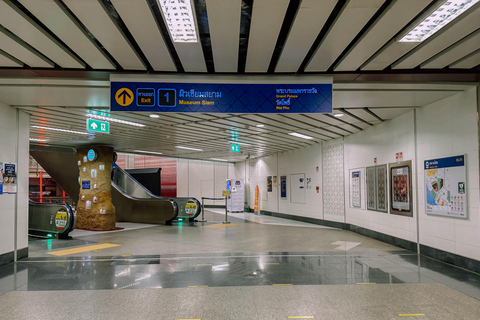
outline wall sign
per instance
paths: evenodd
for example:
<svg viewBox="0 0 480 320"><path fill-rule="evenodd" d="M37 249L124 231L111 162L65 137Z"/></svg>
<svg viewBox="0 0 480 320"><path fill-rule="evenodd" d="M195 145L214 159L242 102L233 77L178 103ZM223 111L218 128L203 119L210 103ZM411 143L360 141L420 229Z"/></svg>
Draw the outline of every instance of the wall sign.
<svg viewBox="0 0 480 320"><path fill-rule="evenodd" d="M281 176L280 179L281 193L281 197L282 199L286 199L287 197L287 191L286 176Z"/></svg>
<svg viewBox="0 0 480 320"><path fill-rule="evenodd" d="M144 82L120 82L112 81L110 98L111 111L163 112L242 113L332 113L332 84L254 84L210 83L166 83Z"/></svg>
<svg viewBox="0 0 480 320"><path fill-rule="evenodd" d="M427 214L462 218L467 218L467 203L466 184L465 161L465 155L437 159L427 160L423 163L425 171L424 176L426 194L425 195L425 211Z"/></svg>
<svg viewBox="0 0 480 320"><path fill-rule="evenodd" d="M3 177L4 173L3 164L4 163L0 162L0 194L3 194Z"/></svg>
<svg viewBox="0 0 480 320"><path fill-rule="evenodd" d="M9 193L14 194L17 192L16 171L16 164L10 163L4 163L3 180L3 192L5 193Z"/></svg>
<svg viewBox="0 0 480 320"><path fill-rule="evenodd" d="M97 157L97 153L94 151L96 150L90 149L87 154L87 157L89 161L95 161Z"/></svg>
<svg viewBox="0 0 480 320"><path fill-rule="evenodd" d="M267 176L267 192L272 192L272 176Z"/></svg>
<svg viewBox="0 0 480 320"><path fill-rule="evenodd" d="M361 207L361 172L359 171L353 171L351 172L350 181L350 190L351 206L354 207Z"/></svg>

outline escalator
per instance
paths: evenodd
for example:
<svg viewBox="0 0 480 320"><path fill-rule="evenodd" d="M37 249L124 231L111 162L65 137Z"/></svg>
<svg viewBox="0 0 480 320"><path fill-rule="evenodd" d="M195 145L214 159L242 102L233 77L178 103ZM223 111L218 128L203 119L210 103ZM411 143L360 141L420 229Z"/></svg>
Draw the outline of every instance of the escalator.
<svg viewBox="0 0 480 320"><path fill-rule="evenodd" d="M112 202L115 207L116 213L116 220L121 221L143 223L168 223L177 218L188 219L192 220L200 214L201 208L199 201L194 198L167 198L154 195L139 183L125 171L118 167L114 171L112 179ZM41 149L31 149L30 154L40 165L61 187L73 200L74 202L78 202L78 198L80 187L78 181L78 169L77 158L75 149L69 148L39 148Z"/></svg>
<svg viewBox="0 0 480 320"><path fill-rule="evenodd" d="M69 232L74 230L76 222L76 213L73 207L67 204L59 203L40 203L29 200L29 227L28 231L29 235L47 238L52 238L67 239Z"/></svg>

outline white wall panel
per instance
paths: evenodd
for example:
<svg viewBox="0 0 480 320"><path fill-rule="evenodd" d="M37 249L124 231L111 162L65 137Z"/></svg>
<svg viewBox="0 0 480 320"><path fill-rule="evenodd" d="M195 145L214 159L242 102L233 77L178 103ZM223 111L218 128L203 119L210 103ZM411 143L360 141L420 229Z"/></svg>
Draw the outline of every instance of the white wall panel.
<svg viewBox="0 0 480 320"><path fill-rule="evenodd" d="M254 0L250 29L246 66L246 72L267 72L275 47L288 5L289 1L287 0L276 0L274 6L271 5L272 1L270 0Z"/></svg>
<svg viewBox="0 0 480 320"><path fill-rule="evenodd" d="M176 68L171 57L162 35L148 5L147 1L143 0L112 0L112 2L119 13L122 19L147 58L154 70L159 71L176 71Z"/></svg>
<svg viewBox="0 0 480 320"><path fill-rule="evenodd" d="M232 0L228 1L222 0L206 0L206 4L209 23L211 43L213 56L215 63L215 72L237 72L238 61L239 36L241 12L241 0Z"/></svg>
<svg viewBox="0 0 480 320"><path fill-rule="evenodd" d="M133 70L145 70L145 67L134 51L121 33L112 21L101 5L98 0L84 0L80 1L76 0L64 0L65 3L87 28L99 41L124 69Z"/></svg>
<svg viewBox="0 0 480 320"><path fill-rule="evenodd" d="M114 65L102 54L75 24L62 10L55 2L54 0L44 0L40 1L36 0L19 0L23 5L49 28L57 36L76 53L89 65L93 68L102 69L115 69Z"/></svg>
<svg viewBox="0 0 480 320"><path fill-rule="evenodd" d="M74 58L62 48L60 47L35 26L4 2L0 2L0 20L2 25L24 41L42 53L50 59L62 67L67 68L85 68L82 64Z"/></svg>
<svg viewBox="0 0 480 320"><path fill-rule="evenodd" d="M313 0L303 0L298 11L279 59L275 72L296 72L300 66L316 38L324 25L335 5L337 1L333 0L325 0L321 1Z"/></svg>

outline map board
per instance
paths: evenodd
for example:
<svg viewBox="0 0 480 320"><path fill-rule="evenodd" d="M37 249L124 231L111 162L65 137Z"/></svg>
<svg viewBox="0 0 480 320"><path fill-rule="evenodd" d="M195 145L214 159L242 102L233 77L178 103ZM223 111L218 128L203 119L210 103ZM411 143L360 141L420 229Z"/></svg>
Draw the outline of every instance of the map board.
<svg viewBox="0 0 480 320"><path fill-rule="evenodd" d="M361 173L360 169L355 171L351 171L350 174L350 206L360 208L361 206Z"/></svg>
<svg viewBox="0 0 480 320"><path fill-rule="evenodd" d="M425 201L426 207L425 209L427 214L462 218L467 218L467 202L466 185L465 162L465 155L451 157L424 161L425 177L425 184L426 196Z"/></svg>

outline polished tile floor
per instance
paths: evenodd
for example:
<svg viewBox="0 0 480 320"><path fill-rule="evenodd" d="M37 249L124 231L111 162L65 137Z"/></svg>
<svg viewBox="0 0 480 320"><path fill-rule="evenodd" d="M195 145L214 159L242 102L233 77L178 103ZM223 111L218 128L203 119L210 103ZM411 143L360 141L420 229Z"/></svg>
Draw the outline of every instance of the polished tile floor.
<svg viewBox="0 0 480 320"><path fill-rule="evenodd" d="M397 319L402 318L441 319L480 319L480 275L460 269L348 231L315 226L293 221L244 213L229 215L230 224L220 223L225 219L220 210L207 211L205 223L177 223L172 226L120 224L125 230L99 233L74 230L71 240L31 239L29 246L29 258L0 268L0 319L268 319Z"/></svg>

